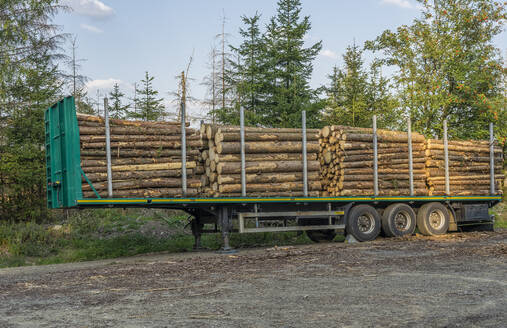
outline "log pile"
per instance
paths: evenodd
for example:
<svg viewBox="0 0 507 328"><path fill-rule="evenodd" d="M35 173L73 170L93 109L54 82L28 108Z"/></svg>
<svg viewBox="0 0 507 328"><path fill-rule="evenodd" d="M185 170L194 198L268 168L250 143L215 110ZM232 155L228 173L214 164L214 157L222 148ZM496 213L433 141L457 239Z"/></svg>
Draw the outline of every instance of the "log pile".
<svg viewBox="0 0 507 328"><path fill-rule="evenodd" d="M340 126L326 126L320 131L320 148L319 159L321 167L321 180L323 188L323 196L347 196L374 195L373 162L373 130L369 128L359 128ZM384 130L377 130L378 139L378 179L379 195L389 196L410 195L409 184L408 134L404 132ZM425 139L423 135L416 133L412 133L413 167L414 195L427 195L425 165Z"/></svg>
<svg viewBox="0 0 507 328"><path fill-rule="evenodd" d="M181 154L181 127L179 123L173 122L155 122L133 121L110 119L110 138L112 166L113 197L182 197L181 178L182 171ZM81 167L101 197L107 197L107 170L105 124L103 117L77 114L80 135L81 157ZM202 179L204 171L202 156L204 145L199 134L193 129L186 127L187 161L186 167L187 175L187 196L198 196L204 185ZM82 184L83 196L88 199L97 197L91 187L83 177Z"/></svg>
<svg viewBox="0 0 507 328"><path fill-rule="evenodd" d="M303 179L302 138L301 129L264 128L246 127L245 134L246 194L251 197L303 196ZM210 184L209 195L215 197L234 197L241 196L241 166L240 129L236 126L227 126L205 125L202 130L205 130L209 148L206 157L205 171ZM318 196L321 186L319 179L320 166L317 157L319 150L318 136L319 130L310 128L307 132L308 175L308 186L309 196Z"/></svg>
<svg viewBox="0 0 507 328"><path fill-rule="evenodd" d="M490 195L490 153L488 141L460 141L450 140L448 143L450 192L450 196ZM430 195L445 195L445 169L444 144L442 140L427 139L426 144L426 162L427 182ZM502 194L502 184L504 177L502 174L502 150L500 146L495 145L494 149L496 194Z"/></svg>

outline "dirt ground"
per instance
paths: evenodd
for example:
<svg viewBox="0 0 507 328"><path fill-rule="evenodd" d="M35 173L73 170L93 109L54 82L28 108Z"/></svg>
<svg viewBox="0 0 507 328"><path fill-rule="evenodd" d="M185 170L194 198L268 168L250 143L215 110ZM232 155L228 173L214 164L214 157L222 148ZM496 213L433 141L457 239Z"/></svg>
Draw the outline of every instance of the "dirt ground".
<svg viewBox="0 0 507 328"><path fill-rule="evenodd" d="M203 252L180 254L160 254L105 261L33 267L12 268L0 270L0 327L414 327L505 327L507 319L507 230L497 232L461 233L435 238L417 236L403 239L380 239L374 242L353 244L332 243L244 250L232 255Z"/></svg>

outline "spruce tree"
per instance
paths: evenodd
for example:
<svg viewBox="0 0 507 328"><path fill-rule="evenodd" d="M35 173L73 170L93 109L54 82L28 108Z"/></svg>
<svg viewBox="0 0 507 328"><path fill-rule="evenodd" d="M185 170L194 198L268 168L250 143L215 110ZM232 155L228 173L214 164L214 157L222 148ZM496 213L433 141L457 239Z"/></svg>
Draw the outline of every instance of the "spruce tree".
<svg viewBox="0 0 507 328"><path fill-rule="evenodd" d="M265 35L266 49L266 55L268 59L268 68L265 80L270 85L267 91L266 110L264 120L265 124L282 127L292 127L301 125L301 111L305 109L312 111L307 114L309 126L314 126L318 124L319 117L318 108L311 105L311 101L315 99L315 92L310 88L309 83L313 69L312 62L320 51L323 43L318 42L308 48L304 47L304 38L311 28L309 16L300 17L302 3L298 0L279 0L277 4L277 15L271 19Z"/></svg>
<svg viewBox="0 0 507 328"><path fill-rule="evenodd" d="M240 28L239 32L243 40L241 44L237 47L231 47L232 51L239 57L239 62L231 62L233 83L235 87L238 97L234 104L236 108L242 105L245 110L245 119L247 125L258 125L263 124L263 115L266 87L265 80L266 60L264 39L259 27L260 14L256 13L253 17L242 16L244 27ZM238 118L231 118L225 123L234 123Z"/></svg>
<svg viewBox="0 0 507 328"><path fill-rule="evenodd" d="M118 83L113 84L113 90L109 94L109 103L108 105L111 118L121 119L127 117L129 105L122 105L122 99L125 95L120 90Z"/></svg>
<svg viewBox="0 0 507 328"><path fill-rule="evenodd" d="M146 70L144 79L140 81L140 86L137 90L136 105L137 112L130 113L130 117L147 121L155 121L160 119L164 116L165 112L165 108L163 104L163 99L157 97L158 91L153 89L152 83L155 77L150 76Z"/></svg>

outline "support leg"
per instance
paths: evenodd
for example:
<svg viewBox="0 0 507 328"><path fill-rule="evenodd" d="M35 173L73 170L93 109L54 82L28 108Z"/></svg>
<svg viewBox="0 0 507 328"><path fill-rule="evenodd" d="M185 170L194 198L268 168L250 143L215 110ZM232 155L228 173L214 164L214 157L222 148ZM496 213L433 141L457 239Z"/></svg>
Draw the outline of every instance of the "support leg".
<svg viewBox="0 0 507 328"><path fill-rule="evenodd" d="M200 221L199 217L197 217L191 221L191 225L192 233L194 237L194 244L193 249L195 250L202 249L201 240L203 225Z"/></svg>
<svg viewBox="0 0 507 328"><path fill-rule="evenodd" d="M230 247L229 239L229 235L231 228L231 221L229 216L227 207L221 207L219 210L219 220L221 228L222 240L223 242L221 250L218 252L223 253L233 253L238 252Z"/></svg>

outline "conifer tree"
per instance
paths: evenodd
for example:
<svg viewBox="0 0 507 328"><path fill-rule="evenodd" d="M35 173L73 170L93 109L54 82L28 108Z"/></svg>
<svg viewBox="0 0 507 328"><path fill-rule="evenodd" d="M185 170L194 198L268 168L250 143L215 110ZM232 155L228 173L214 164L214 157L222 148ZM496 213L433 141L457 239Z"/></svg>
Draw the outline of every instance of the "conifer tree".
<svg viewBox="0 0 507 328"><path fill-rule="evenodd" d="M136 103L137 112L133 113L130 113L130 117L147 121L155 121L160 119L164 116L165 112L165 108L163 104L163 99L157 98L158 94L158 91L153 89L152 83L155 77L149 75L149 74L146 70L144 79L140 81L140 85L137 90L137 94Z"/></svg>
<svg viewBox="0 0 507 328"><path fill-rule="evenodd" d="M108 105L109 113L112 118L121 119L127 117L128 111L131 105L122 105L122 99L125 95L120 90L118 83L113 84L113 90L109 94L109 99L110 101Z"/></svg>
<svg viewBox="0 0 507 328"><path fill-rule="evenodd" d="M315 99L315 92L309 87L309 82L313 69L312 62L322 48L322 43L318 42L308 48L304 47L304 37L311 28L309 15L301 18L301 2L297 0L279 0L277 4L277 15L270 20L265 36L266 48L266 55L268 59L268 68L265 80L269 83L268 94L266 101L266 113L264 119L265 124L273 126L288 127L301 125L301 113L302 109L313 110L307 114L309 126L313 126L318 124L319 115L318 110L315 106L311 106L311 101Z"/></svg>

